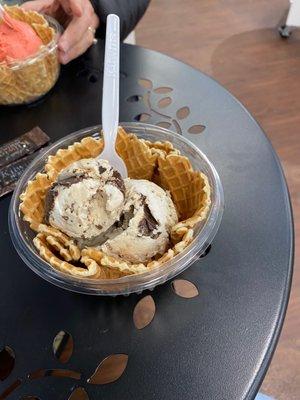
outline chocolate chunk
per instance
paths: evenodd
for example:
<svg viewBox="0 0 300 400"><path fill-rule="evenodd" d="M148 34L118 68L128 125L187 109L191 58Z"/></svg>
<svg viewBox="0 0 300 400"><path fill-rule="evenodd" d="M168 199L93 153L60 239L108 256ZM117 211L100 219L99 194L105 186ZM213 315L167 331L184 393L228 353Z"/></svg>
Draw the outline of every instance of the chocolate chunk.
<svg viewBox="0 0 300 400"><path fill-rule="evenodd" d="M25 170L31 162L36 156L36 154L31 154L1 168L0 169L0 197L1 197L10 192L13 191L19 179Z"/></svg>
<svg viewBox="0 0 300 400"><path fill-rule="evenodd" d="M131 205L129 211L126 211L121 214L119 219L120 220L115 223L117 228L122 228L122 230L126 230L128 228L130 220L133 218L134 214L134 207L135 206Z"/></svg>
<svg viewBox="0 0 300 400"><path fill-rule="evenodd" d="M50 214L52 210L54 205L55 197L56 197L58 192L57 189L58 184L56 183L54 183L48 190L46 194L44 205L45 205L44 219L44 223L49 224L49 220Z"/></svg>
<svg viewBox="0 0 300 400"><path fill-rule="evenodd" d="M115 170L114 169L112 176L113 177L106 182L110 183L112 185L116 186L121 192L124 196L125 194L125 186L124 181L121 176L119 172Z"/></svg>
<svg viewBox="0 0 300 400"><path fill-rule="evenodd" d="M157 239L161 234L161 232L157 232L156 234L152 234L149 236L153 239Z"/></svg>
<svg viewBox="0 0 300 400"><path fill-rule="evenodd" d="M107 229L107 230L96 236L88 239L83 235L79 238L75 238L75 241L80 248L82 248L86 246L91 247L95 246L99 246L103 244L108 240L112 240L121 233L128 228L130 220L134 217L134 207L135 206L131 205L129 210L122 213L118 221L117 221Z"/></svg>
<svg viewBox="0 0 300 400"><path fill-rule="evenodd" d="M122 179L120 173L116 170L114 170L112 174L113 177L117 179Z"/></svg>
<svg viewBox="0 0 300 400"><path fill-rule="evenodd" d="M82 182L84 178L84 175L79 175L75 176L71 176L67 178L60 180L57 183L58 185L63 186L68 188L74 184L79 183L77 182Z"/></svg>
<svg viewBox="0 0 300 400"><path fill-rule="evenodd" d="M158 226L158 222L156 220L153 216L147 204L144 204L144 217L139 223L138 228L140 233L144 236L150 236L157 227Z"/></svg>
<svg viewBox="0 0 300 400"><path fill-rule="evenodd" d="M0 146L0 167L7 165L25 156L33 153L44 145L49 142L50 138L37 126L30 131Z"/></svg>
<svg viewBox="0 0 300 400"><path fill-rule="evenodd" d="M105 169L104 167L100 165L99 168L99 173L102 174L106 171L106 167Z"/></svg>

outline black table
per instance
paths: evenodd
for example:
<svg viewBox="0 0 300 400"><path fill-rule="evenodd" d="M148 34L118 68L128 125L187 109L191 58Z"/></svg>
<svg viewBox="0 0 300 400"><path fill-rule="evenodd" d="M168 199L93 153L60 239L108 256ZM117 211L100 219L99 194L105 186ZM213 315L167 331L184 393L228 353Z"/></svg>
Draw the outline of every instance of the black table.
<svg viewBox="0 0 300 400"><path fill-rule="evenodd" d="M153 400L170 399L220 400L253 399L265 374L277 341L284 318L291 283L293 256L293 227L288 191L277 156L260 128L242 105L217 83L202 73L180 62L158 53L124 44L121 49L121 74L120 121L142 120L154 124L159 123L183 134L201 148L216 166L224 187L226 208L220 229L207 256L199 260L181 276L195 283L199 289L200 295L192 299L183 299L174 294L169 283L155 289L152 295L156 303L157 311L153 323L143 330L136 330L132 321L132 311L140 296L109 298L90 297L71 293L50 285L31 272L17 255L10 240L7 224L7 215L10 197L3 198L0 202L1 221L0 244L1 263L0 276L0 346L9 345L16 352L16 364L10 376L0 384L0 393L15 381L40 368L66 368L82 372L81 381L51 377L26 381L7 398L19 399L21 395L35 395L44 400L66 400L74 386L84 386L91 399ZM23 108L2 108L0 112L0 141L6 141L38 125L55 140L71 132L100 123L103 48L101 43L84 57L66 68L54 90L39 103ZM114 383L102 386L89 385L86 381L101 360L112 353L125 353L129 355L129 363L123 376ZM63 367L52 355L52 340L59 330L69 331L73 336L75 346L70 362Z"/></svg>

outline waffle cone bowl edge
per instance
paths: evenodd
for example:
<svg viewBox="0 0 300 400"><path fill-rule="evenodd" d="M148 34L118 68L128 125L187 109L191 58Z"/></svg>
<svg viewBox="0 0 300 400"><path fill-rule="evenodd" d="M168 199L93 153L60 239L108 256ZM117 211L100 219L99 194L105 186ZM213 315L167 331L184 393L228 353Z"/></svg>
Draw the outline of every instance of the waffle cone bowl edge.
<svg viewBox="0 0 300 400"><path fill-rule="evenodd" d="M179 222L172 228L170 246L162 256L155 257L144 264L132 264L105 254L104 252L92 247L87 247L80 250L73 240L57 229L44 224L44 202L47 191L51 185L56 179L60 171L79 159L95 157L99 155L103 148L103 140L87 137L71 145L67 148L58 150L56 154L48 157L43 173L38 173L33 180L29 181L25 190L20 197L20 210L23 215L23 219L29 223L31 228L36 234L33 242L41 257L45 260L55 269L70 275L84 278L101 279L116 279L124 276L144 273L161 266L182 252L194 239L194 227L207 218L211 204L210 186L206 175L194 170L188 158L184 156L168 142L160 142L152 143L142 139L131 133L127 133L120 126L117 140L116 149L125 162L128 170L128 177L135 179L145 179L152 180L170 193L177 210Z"/></svg>
<svg viewBox="0 0 300 400"><path fill-rule="evenodd" d="M54 85L58 77L60 68L55 47L52 51L46 52L42 55L44 49L54 40L56 33L43 16L33 11L25 11L17 6L5 6L6 12L12 17L17 20L28 23L42 40L43 44L40 51L41 55L33 59L29 62L19 63L14 67L5 63L0 63L0 105L12 105L29 103L37 99L47 93Z"/></svg>

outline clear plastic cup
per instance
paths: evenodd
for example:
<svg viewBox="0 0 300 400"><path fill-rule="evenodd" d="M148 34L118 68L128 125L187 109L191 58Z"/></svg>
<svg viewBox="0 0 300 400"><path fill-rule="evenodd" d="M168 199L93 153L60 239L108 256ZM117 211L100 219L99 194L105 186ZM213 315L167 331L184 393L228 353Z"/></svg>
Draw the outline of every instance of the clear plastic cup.
<svg viewBox="0 0 300 400"><path fill-rule="evenodd" d="M48 23L55 31L55 35L52 41L46 45L42 46L38 53L23 60L19 61L14 61L7 65L6 63L0 63L0 105L19 105L32 103L40 98L50 91L58 79L60 71L60 64L58 60L58 55L57 46L58 40L62 32L62 28L56 20L49 16L44 16Z"/></svg>
<svg viewBox="0 0 300 400"><path fill-rule="evenodd" d="M151 141L170 141L181 153L189 158L195 170L201 171L207 175L211 188L211 197L212 203L207 219L196 227L194 240L186 249L161 267L153 269L146 273L114 279L99 280L78 278L61 272L55 269L39 255L33 243L34 233L27 222L23 221L19 207L20 203L19 196L24 191L29 180L33 179L38 172L42 172L48 156L56 153L58 149L65 148L87 136L100 137L101 126L87 128L69 135L51 145L36 159L31 163L19 181L12 198L9 211L9 227L11 238L17 252L27 266L40 276L51 283L68 290L85 294L113 296L120 295L127 295L131 293L140 293L146 289L152 290L155 286L159 285L174 277L192 265L203 253L212 241L218 230L222 217L224 205L224 196L221 182L217 172L212 164L207 158L197 147L184 137L160 127L141 123L121 123L126 131L134 133L139 137Z"/></svg>

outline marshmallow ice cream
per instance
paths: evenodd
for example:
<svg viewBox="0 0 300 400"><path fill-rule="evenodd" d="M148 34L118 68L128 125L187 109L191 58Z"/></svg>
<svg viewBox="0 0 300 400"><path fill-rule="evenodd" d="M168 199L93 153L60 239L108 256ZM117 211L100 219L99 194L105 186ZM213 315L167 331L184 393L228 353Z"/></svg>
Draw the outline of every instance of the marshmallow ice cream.
<svg viewBox="0 0 300 400"><path fill-rule="evenodd" d="M103 251L107 254L133 263L146 262L156 255L164 253L169 245L171 228L178 222L176 210L170 195L155 183L146 180L122 179L121 175L104 160L97 159L83 159L72 164L68 167L61 171L56 181L47 193L45 207L45 222L60 230L75 240L79 247L93 246Z"/></svg>

